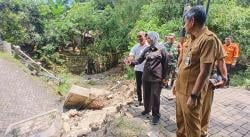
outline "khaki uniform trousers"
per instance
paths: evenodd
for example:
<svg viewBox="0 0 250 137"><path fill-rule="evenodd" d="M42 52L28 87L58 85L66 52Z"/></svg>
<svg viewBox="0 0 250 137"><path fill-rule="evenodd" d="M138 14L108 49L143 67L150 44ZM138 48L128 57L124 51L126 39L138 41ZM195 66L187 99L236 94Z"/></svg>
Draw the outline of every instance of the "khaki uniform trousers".
<svg viewBox="0 0 250 137"><path fill-rule="evenodd" d="M176 95L176 115L177 129L176 133L177 137L200 137L201 135L201 123L200 119L201 113L201 100L200 96L197 100L197 106L193 109L188 108L187 103L189 96L186 96L177 92Z"/></svg>
<svg viewBox="0 0 250 137"><path fill-rule="evenodd" d="M203 102L202 103L202 108L201 123L201 135L203 136L207 135L208 128L210 119L211 109L213 100L214 92L214 91L212 87L209 87L207 90L207 91L202 92L201 97Z"/></svg>

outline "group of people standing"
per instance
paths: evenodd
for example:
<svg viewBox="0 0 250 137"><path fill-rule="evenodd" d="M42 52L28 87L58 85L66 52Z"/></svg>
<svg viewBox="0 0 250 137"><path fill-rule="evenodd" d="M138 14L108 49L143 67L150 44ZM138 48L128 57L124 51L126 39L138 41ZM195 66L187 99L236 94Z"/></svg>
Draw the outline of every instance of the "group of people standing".
<svg viewBox="0 0 250 137"><path fill-rule="evenodd" d="M208 81L212 75L213 70L216 69L221 77L222 84L217 86L222 87L227 84L229 78L227 73L231 67L235 64L239 55L239 48L229 40L232 37L227 37L225 41L225 45L222 44L218 37L205 26L206 18L206 14L205 9L201 6L194 6L184 14L185 29L188 34L187 39L184 44L184 37L180 38L180 42L179 44L175 42L175 34L170 34L165 37L165 42L160 43L160 38L158 32L138 32L137 37L139 43L132 48L128 58L124 61L126 65L134 66L136 78L138 100L140 105L144 105L144 111L140 113L143 115L147 115L152 111L152 124L158 124L160 119L160 96L162 88L167 86L172 88L173 93L176 97L176 111L177 137L200 137L207 136L207 132L213 97L213 92L216 87ZM142 91L141 87L143 87L143 98L142 95Z"/></svg>

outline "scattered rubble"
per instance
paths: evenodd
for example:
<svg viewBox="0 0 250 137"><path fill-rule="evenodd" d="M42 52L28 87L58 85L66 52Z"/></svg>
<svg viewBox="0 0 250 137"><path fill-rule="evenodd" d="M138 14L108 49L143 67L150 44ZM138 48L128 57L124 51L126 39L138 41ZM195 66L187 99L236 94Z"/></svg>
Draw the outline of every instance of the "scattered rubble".
<svg viewBox="0 0 250 137"><path fill-rule="evenodd" d="M76 137L90 136L98 133L103 134L100 136L104 136L105 132L107 132L105 128L110 121L115 120L112 118L116 117L125 116L124 110L126 110L126 106L133 104L134 85L129 81L124 81L120 82L117 82L115 86L111 87L113 90L109 92L109 91L91 88L90 89L82 88L78 86L73 86L65 101L65 104L72 104L72 100L76 102L80 102L83 103L92 99L97 99L90 103L94 103L89 105L96 106L95 101L97 103L104 104L103 108L97 109L93 109L94 107L89 107L83 110L72 109L62 114L63 121L69 124L69 127L66 126L66 129L63 134L63 137L73 137L78 136ZM70 132L65 131L70 128ZM80 88L82 92L78 93ZM108 133L105 134L108 135Z"/></svg>

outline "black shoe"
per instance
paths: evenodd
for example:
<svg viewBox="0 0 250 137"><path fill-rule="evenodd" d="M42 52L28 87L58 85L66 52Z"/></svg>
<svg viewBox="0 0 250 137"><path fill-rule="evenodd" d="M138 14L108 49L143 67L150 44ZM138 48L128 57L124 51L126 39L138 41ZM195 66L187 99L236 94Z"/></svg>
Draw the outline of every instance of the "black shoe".
<svg viewBox="0 0 250 137"><path fill-rule="evenodd" d="M152 122L153 125L155 125L159 124L160 118L158 117L153 117Z"/></svg>
<svg viewBox="0 0 250 137"><path fill-rule="evenodd" d="M148 115L150 113L148 111L144 111L140 113L143 115Z"/></svg>
<svg viewBox="0 0 250 137"><path fill-rule="evenodd" d="M203 135L200 136L202 137L208 137L208 135L207 134L203 134Z"/></svg>

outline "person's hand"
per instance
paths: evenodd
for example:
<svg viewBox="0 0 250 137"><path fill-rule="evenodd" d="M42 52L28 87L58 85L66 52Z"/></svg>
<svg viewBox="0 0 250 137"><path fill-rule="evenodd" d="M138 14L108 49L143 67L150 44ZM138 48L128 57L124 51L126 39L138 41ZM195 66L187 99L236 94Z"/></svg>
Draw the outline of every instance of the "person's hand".
<svg viewBox="0 0 250 137"><path fill-rule="evenodd" d="M221 79L223 80L217 83L219 84L215 85L215 88L224 88L226 84L228 79L227 78L226 76L225 78Z"/></svg>
<svg viewBox="0 0 250 137"><path fill-rule="evenodd" d="M217 88L224 88L224 87L226 83L227 82L221 81L219 82L214 85L216 89Z"/></svg>
<svg viewBox="0 0 250 137"><path fill-rule="evenodd" d="M131 60L130 60L127 58L126 57L123 61L126 65L130 65L131 64Z"/></svg>
<svg viewBox="0 0 250 137"><path fill-rule="evenodd" d="M168 80L164 79L162 79L162 83L165 88L168 84Z"/></svg>
<svg viewBox="0 0 250 137"><path fill-rule="evenodd" d="M192 109L196 107L197 105L197 97L196 99L192 99L192 97L190 96L187 101L187 104L188 108Z"/></svg>

